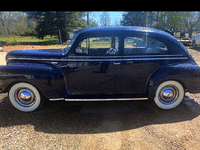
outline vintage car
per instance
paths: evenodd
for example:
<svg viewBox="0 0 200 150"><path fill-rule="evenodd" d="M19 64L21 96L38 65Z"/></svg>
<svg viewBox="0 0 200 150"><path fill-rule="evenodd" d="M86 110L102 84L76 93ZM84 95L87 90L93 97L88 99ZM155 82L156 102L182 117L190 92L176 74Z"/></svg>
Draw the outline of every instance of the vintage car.
<svg viewBox="0 0 200 150"><path fill-rule="evenodd" d="M14 107L23 112L30 112L39 108L44 100L88 101L109 100L140 100L149 99L161 109L172 109L179 105L184 98L185 92L189 92L193 93L200 92L200 69L183 45L172 36L167 33L152 28L134 27L96 27L79 30L75 33L67 47L63 49L20 50L16 51L10 51L6 57L7 65L0 67L0 93L8 92L10 101Z"/></svg>

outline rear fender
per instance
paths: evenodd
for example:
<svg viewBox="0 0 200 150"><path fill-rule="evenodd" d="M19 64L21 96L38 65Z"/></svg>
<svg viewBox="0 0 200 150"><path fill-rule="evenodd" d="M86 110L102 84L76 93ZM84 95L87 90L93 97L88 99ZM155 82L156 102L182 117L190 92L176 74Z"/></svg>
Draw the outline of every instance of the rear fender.
<svg viewBox="0 0 200 150"><path fill-rule="evenodd" d="M172 64L164 66L162 66L159 68L151 75L147 84L147 93L149 98L154 98L157 89L160 84L165 81L172 80L179 82L184 87L185 91L192 92L190 93L200 92L200 68L195 64L194 63L190 64L186 63L187 64Z"/></svg>
<svg viewBox="0 0 200 150"><path fill-rule="evenodd" d="M37 88L46 98L53 98L64 97L65 91L66 93L66 88L64 76L62 70L53 65L48 64L32 63L11 63L8 65L4 66L0 66L0 88L1 92L8 92L9 88L14 84L20 82L26 82L31 84Z"/></svg>

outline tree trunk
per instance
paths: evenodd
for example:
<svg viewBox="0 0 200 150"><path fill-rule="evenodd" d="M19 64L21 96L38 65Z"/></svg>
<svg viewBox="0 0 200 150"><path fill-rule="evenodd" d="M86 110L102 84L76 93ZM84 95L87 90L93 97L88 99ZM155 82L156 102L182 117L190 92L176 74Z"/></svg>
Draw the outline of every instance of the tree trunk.
<svg viewBox="0 0 200 150"><path fill-rule="evenodd" d="M192 37L193 29L189 29L188 31L189 37L190 39Z"/></svg>
<svg viewBox="0 0 200 150"><path fill-rule="evenodd" d="M67 42L67 32L65 27L66 21L65 14L62 12L56 12L57 18L57 26L58 38L59 44L63 44L63 43Z"/></svg>
<svg viewBox="0 0 200 150"><path fill-rule="evenodd" d="M62 44L67 42L67 32L65 28L58 28L58 36L59 44Z"/></svg>

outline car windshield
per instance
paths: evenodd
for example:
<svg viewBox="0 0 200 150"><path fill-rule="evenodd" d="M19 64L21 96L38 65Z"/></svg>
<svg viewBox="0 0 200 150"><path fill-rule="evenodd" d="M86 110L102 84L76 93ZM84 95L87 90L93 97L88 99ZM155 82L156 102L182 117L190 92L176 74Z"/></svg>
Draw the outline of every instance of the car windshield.
<svg viewBox="0 0 200 150"><path fill-rule="evenodd" d="M73 44L77 36L77 34L76 32L73 36L65 49L66 51L64 52L68 52Z"/></svg>

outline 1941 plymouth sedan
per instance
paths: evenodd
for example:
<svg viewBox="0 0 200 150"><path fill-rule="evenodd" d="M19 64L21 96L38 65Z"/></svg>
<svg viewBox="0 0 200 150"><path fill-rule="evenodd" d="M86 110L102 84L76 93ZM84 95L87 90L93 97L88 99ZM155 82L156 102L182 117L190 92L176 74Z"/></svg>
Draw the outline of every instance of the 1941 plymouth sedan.
<svg viewBox="0 0 200 150"><path fill-rule="evenodd" d="M76 32L68 45L65 49L20 50L16 51L10 51L6 57L7 65L0 67L0 93L8 92L10 101L14 107L23 112L30 112L38 109L41 105L44 99L55 100L77 101L110 100L131 100L150 99L159 107L163 109L172 109L179 105L184 98L186 92L195 93L200 92L200 69L183 45L172 36L159 30L149 28L137 27L99 27L83 29Z"/></svg>

